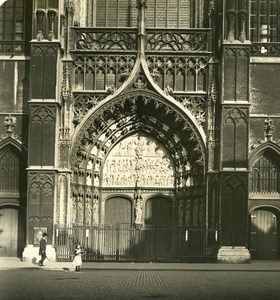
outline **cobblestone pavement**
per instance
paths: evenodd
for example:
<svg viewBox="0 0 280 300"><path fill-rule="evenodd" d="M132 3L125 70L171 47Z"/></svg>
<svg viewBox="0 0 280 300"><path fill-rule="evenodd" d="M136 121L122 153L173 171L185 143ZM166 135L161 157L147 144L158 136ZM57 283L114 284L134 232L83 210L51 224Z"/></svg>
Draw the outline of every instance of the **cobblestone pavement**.
<svg viewBox="0 0 280 300"><path fill-rule="evenodd" d="M24 269L0 270L0 300L21 299L92 299L96 300L103 299L123 300L130 299L158 299L169 300L173 299L208 300L218 300L222 299L229 300L246 300L250 299L259 300L280 300L280 273L271 271L211 271L161 270L83 270L80 272L76 272L64 270L52 270L33 268L35 269Z"/></svg>

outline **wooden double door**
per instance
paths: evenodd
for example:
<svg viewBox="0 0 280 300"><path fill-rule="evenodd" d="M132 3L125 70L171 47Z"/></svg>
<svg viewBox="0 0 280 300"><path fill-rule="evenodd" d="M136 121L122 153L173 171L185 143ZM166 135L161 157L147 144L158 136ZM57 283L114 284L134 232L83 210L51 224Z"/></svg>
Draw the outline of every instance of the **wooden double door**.
<svg viewBox="0 0 280 300"><path fill-rule="evenodd" d="M22 210L12 206L5 206L0 208L0 257L21 257L24 248L25 236L25 225L23 212Z"/></svg>
<svg viewBox="0 0 280 300"><path fill-rule="evenodd" d="M268 208L261 208L253 211L251 215L251 223L250 246L251 254L253 259L269 259L271 260L279 258L279 214L276 212Z"/></svg>
<svg viewBox="0 0 280 300"><path fill-rule="evenodd" d="M147 200L142 214L143 221L143 225L152 225L158 227L170 227L172 224L172 205L170 199L165 198L161 197L154 197ZM128 198L122 197L115 197L106 201L105 210L105 224L113 224L111 225L120 224L133 224L135 216L133 212L133 207L132 203Z"/></svg>
<svg viewBox="0 0 280 300"><path fill-rule="evenodd" d="M142 213L142 225L151 229L144 232L132 230L135 220L135 216L132 202L127 198L119 196L121 197L113 197L106 201L105 208L105 226L107 226L104 237L108 241L107 248L102 251L106 254L112 253L116 250L118 256L126 257L135 256L135 253L141 253L146 257L150 257L156 253L161 256L166 256L165 248L170 249L170 239L172 238L167 236L167 229L171 228L172 222L172 205L170 199L160 197L156 197L148 199L145 204ZM159 230L155 231L156 228L165 228L165 230ZM118 245L118 249L115 249L115 245ZM161 253L159 254L159 248L161 249Z"/></svg>

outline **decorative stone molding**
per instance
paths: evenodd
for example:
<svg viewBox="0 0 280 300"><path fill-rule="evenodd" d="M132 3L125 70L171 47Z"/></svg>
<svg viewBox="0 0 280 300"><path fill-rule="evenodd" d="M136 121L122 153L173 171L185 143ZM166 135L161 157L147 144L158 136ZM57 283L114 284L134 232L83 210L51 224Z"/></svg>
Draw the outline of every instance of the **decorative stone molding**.
<svg viewBox="0 0 280 300"><path fill-rule="evenodd" d="M235 23L236 11L233 9L228 9L226 14L227 16L227 28L228 26L227 35L227 39L229 42L233 42L235 39L235 32L234 27L235 29Z"/></svg>
<svg viewBox="0 0 280 300"><path fill-rule="evenodd" d="M21 143L21 140L17 134L15 134L13 130L16 126L16 117L9 114L4 118L4 122L3 124L5 128L6 126L6 134L2 134L0 138L0 141L5 140L3 139L11 138Z"/></svg>
<svg viewBox="0 0 280 300"><path fill-rule="evenodd" d="M248 109L246 108L243 109L238 107L227 107L224 109L228 112L227 113L224 117L225 123L238 123L240 122L248 124L247 123L247 121Z"/></svg>
<svg viewBox="0 0 280 300"><path fill-rule="evenodd" d="M249 251L249 250L244 247L231 247L223 246L219 249L217 257L218 263L250 263L251 257Z"/></svg>
<svg viewBox="0 0 280 300"><path fill-rule="evenodd" d="M137 186L137 190L140 194L140 188L145 187L172 187L174 184L174 180L172 162L168 154L159 143L154 140L146 138L145 136L138 135L134 135L118 143L118 147L113 148L106 160L103 170L103 187L114 187L112 186L125 187L129 186L133 187Z"/></svg>
<svg viewBox="0 0 280 300"><path fill-rule="evenodd" d="M93 108L101 101L107 96L105 95L96 94L88 93L74 93L73 108L73 122L75 125L79 124L82 119L87 113L89 111Z"/></svg>
<svg viewBox="0 0 280 300"><path fill-rule="evenodd" d="M136 51L136 47L137 35L135 31L131 30L130 31L124 30L126 31L120 29L116 31L106 32L95 29L79 29L75 28L76 38L76 49L87 50L95 51L106 50Z"/></svg>
<svg viewBox="0 0 280 300"><path fill-rule="evenodd" d="M179 93L186 92L197 92L206 91L206 87L205 83L207 79L209 56L184 56L180 54L175 56L165 55L150 55L150 54L146 56L146 62L149 69L151 75L155 83L163 90L169 85L174 91ZM200 84L194 85L194 82L198 82L199 80Z"/></svg>
<svg viewBox="0 0 280 300"><path fill-rule="evenodd" d="M213 102L214 106L217 101L218 97L218 90L217 86L216 73L213 67L211 76L210 80L209 95L210 100Z"/></svg>
<svg viewBox="0 0 280 300"><path fill-rule="evenodd" d="M63 144L64 145L70 145L70 128L68 127L60 127L59 130L59 145Z"/></svg>
<svg viewBox="0 0 280 300"><path fill-rule="evenodd" d="M215 148L216 144L214 132L214 128L212 127L210 127L208 131L208 138L207 143L209 148Z"/></svg>
<svg viewBox="0 0 280 300"><path fill-rule="evenodd" d="M166 94L167 95L173 95L173 91L174 92L172 88L168 85L167 86L164 90L164 91Z"/></svg>
<svg viewBox="0 0 280 300"><path fill-rule="evenodd" d="M71 75L70 68L68 64L64 64L63 66L62 81L61 93L61 97L65 103L69 104L72 98L72 92Z"/></svg>
<svg viewBox="0 0 280 300"><path fill-rule="evenodd" d="M251 46L251 56L255 56L270 57L279 57L280 53L280 47L279 43L253 43Z"/></svg>
<svg viewBox="0 0 280 300"><path fill-rule="evenodd" d="M75 0L65 0L64 3L64 7L66 12L71 13L73 14L75 11Z"/></svg>
<svg viewBox="0 0 280 300"><path fill-rule="evenodd" d="M77 54L74 58L74 63L75 81L73 85L73 88L76 92L84 90L91 90L106 91L106 87L111 86L116 89L123 85L124 81L128 79L135 64L136 59L136 55L93 55L84 55L82 56ZM90 85L84 86L84 82L90 82Z"/></svg>
<svg viewBox="0 0 280 300"><path fill-rule="evenodd" d="M54 122L55 120L55 106L53 105L50 106L48 105L32 106L31 104L31 121L34 122L46 123L47 122Z"/></svg>
<svg viewBox="0 0 280 300"><path fill-rule="evenodd" d="M265 138L264 140L260 139L257 140L257 143L253 144L251 144L249 148L251 151L255 149L259 146L263 144L268 142L280 146L280 139L276 140L273 139L273 134L272 134L275 128L273 124L273 120L270 118L266 118L264 121L264 127L263 127Z"/></svg>
<svg viewBox="0 0 280 300"><path fill-rule="evenodd" d="M102 109L98 111L92 116L93 118L88 120L88 125L84 124L83 129L84 133L80 132L79 137L76 141L78 148L73 147L74 160L82 161L87 158L88 154L85 148L86 144L94 145L98 140L100 135L105 129L111 127L107 124L111 123L110 119L115 119L116 111L119 116L124 113L123 116L127 115L128 120L124 123L126 130L126 132L122 129L123 125L115 125L114 128L115 136L110 133L107 143L111 140L110 143L119 139L118 131L122 136L130 131L128 130L135 130L134 126L138 127L138 131L142 125L144 130L152 131L156 130L160 132L155 134L162 140L166 134L166 141L164 140L164 144L168 145L173 142L170 139L170 133L164 133L161 126L160 130L156 128L157 121L153 121L156 123L150 125L152 119L148 120L136 120L131 123L133 116L129 117L129 115L134 113L139 110L138 104L141 108L145 102L144 108L147 105L152 105L156 110L160 110L162 114L173 115L173 123L177 122L182 123L184 119L180 116L180 112L175 109L175 107L169 109L167 103L162 102L163 99L159 98L149 97L149 93L145 94L142 89L140 98L140 94L135 95L129 92L129 96L125 96L117 97L110 102L104 105ZM195 134L193 139L191 139L192 134L190 133L197 130L193 128L194 125L188 122L180 128L185 132L184 136L190 137L189 141L186 145L182 145L182 150L185 147L191 147L190 152L192 152L194 161L201 163L205 158L199 159L202 154L201 148L199 140ZM79 139L84 139L83 145L79 143ZM174 155L177 152L174 148ZM174 147L170 145L170 150ZM187 154L189 151L184 150Z"/></svg>
<svg viewBox="0 0 280 300"><path fill-rule="evenodd" d="M267 118L266 120L265 118L264 125L264 129L266 140L267 141L272 141L273 138L272 133L274 130L273 122L271 118Z"/></svg>
<svg viewBox="0 0 280 300"><path fill-rule="evenodd" d="M242 43L243 42L246 40L246 22L248 14L248 11L246 9L242 9L238 11L239 21L239 28L240 26L239 39Z"/></svg>
<svg viewBox="0 0 280 300"><path fill-rule="evenodd" d="M203 127L205 126L206 118L205 120L206 110L206 104L205 95L200 97L198 96L187 96L175 95L173 94L174 99L183 105L195 118L198 124Z"/></svg>
<svg viewBox="0 0 280 300"><path fill-rule="evenodd" d="M59 174L58 181L59 186L58 193L57 201L56 206L56 224L58 224L62 225L67 224L67 212L68 192L68 181L69 175L67 174Z"/></svg>
<svg viewBox="0 0 280 300"><path fill-rule="evenodd" d="M37 28L37 32L36 37L37 41L42 41L44 38L44 28L45 18L46 14L44 10L37 10L36 12Z"/></svg>
<svg viewBox="0 0 280 300"><path fill-rule="evenodd" d="M147 86L147 81L145 76L143 75L139 75L135 78L134 82L134 86L139 89L146 88Z"/></svg>
<svg viewBox="0 0 280 300"><path fill-rule="evenodd" d="M257 144L251 144L249 148L250 148L251 151L257 148L261 145L267 142L267 140L263 140L259 139L258 141L257 139ZM280 139L276 140L271 140L270 142L278 146L280 146Z"/></svg>
<svg viewBox="0 0 280 300"><path fill-rule="evenodd" d="M140 224L140 226L143 222L143 199L141 195L141 191L140 189L136 187L136 189L134 195L135 206L134 210L135 214L135 224Z"/></svg>
<svg viewBox="0 0 280 300"><path fill-rule="evenodd" d="M47 14L48 18L48 26L49 24L48 33L48 40L51 41L55 38L55 19L57 15L57 12L54 10L48 10Z"/></svg>
<svg viewBox="0 0 280 300"><path fill-rule="evenodd" d="M4 125L7 129L6 132L8 135L13 133L13 129L16 125L16 117L11 115L10 113L9 115L4 118Z"/></svg>
<svg viewBox="0 0 280 300"><path fill-rule="evenodd" d="M209 40L209 33L206 31L195 31L187 30L181 33L172 30L161 32L149 29L147 32L147 51L184 51L191 52L208 51L209 49L208 38Z"/></svg>
<svg viewBox="0 0 280 300"><path fill-rule="evenodd" d="M141 7L147 8L147 0L137 0L137 8L139 9L143 8Z"/></svg>

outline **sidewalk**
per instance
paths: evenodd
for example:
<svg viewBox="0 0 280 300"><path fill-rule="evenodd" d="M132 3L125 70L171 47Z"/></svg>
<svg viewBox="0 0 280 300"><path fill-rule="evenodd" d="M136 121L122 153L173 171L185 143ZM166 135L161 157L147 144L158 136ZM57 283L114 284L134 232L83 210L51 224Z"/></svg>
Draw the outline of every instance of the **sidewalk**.
<svg viewBox="0 0 280 300"><path fill-rule="evenodd" d="M142 263L120 262L84 262L81 269L94 270L177 270L200 271L251 271L274 272L280 272L280 260L278 261L253 261L249 264L229 264L207 263ZM45 266L43 267L38 266L38 264L30 262L21 262L19 258L0 257L0 270L19 269L30 269L34 268L50 270L62 270L73 271L74 269L71 262L50 262L46 260L44 261Z"/></svg>

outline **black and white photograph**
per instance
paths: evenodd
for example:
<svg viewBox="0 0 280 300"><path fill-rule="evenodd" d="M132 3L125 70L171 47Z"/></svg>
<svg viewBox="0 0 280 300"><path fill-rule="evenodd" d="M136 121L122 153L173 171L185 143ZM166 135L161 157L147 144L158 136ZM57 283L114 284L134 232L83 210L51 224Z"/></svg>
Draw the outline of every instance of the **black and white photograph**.
<svg viewBox="0 0 280 300"><path fill-rule="evenodd" d="M0 300L54 300L58 299L129 300L280 300L280 0L0 0Z"/></svg>

